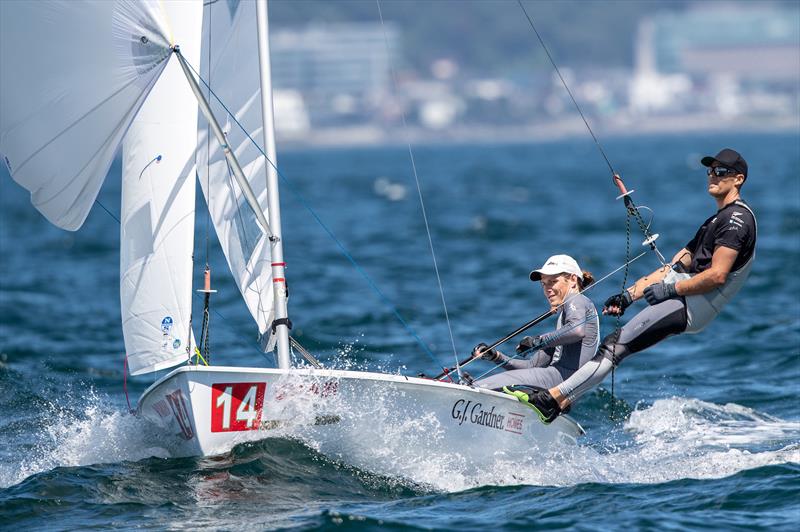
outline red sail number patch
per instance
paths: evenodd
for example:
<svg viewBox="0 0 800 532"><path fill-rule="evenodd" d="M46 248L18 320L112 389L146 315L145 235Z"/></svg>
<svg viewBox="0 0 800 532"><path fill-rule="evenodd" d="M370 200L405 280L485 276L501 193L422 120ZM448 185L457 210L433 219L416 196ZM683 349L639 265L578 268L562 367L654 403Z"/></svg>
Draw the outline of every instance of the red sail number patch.
<svg viewBox="0 0 800 532"><path fill-rule="evenodd" d="M244 431L258 429L260 425L265 392L266 383L218 383L212 385L211 402L211 432Z"/></svg>

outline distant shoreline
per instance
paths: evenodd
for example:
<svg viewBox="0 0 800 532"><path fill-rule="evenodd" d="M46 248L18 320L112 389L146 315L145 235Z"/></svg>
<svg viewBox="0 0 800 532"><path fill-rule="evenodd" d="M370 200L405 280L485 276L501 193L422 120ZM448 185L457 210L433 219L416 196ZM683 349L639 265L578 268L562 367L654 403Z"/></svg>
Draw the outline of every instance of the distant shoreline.
<svg viewBox="0 0 800 532"><path fill-rule="evenodd" d="M384 146L404 146L408 143L419 145L490 144L501 143L543 143L587 136L588 132L580 117L520 126L469 125L440 130L434 130L416 127L389 129L371 125L318 129L301 136L278 136L278 142L281 149L292 151L308 148L350 148ZM767 118L753 116L725 118L708 114L700 115L694 114L675 116L650 116L638 118L629 117L598 123L590 119L589 123L597 135L606 138L617 138L636 135L733 132L738 133L795 133L800 135L800 115L782 118L771 117Z"/></svg>

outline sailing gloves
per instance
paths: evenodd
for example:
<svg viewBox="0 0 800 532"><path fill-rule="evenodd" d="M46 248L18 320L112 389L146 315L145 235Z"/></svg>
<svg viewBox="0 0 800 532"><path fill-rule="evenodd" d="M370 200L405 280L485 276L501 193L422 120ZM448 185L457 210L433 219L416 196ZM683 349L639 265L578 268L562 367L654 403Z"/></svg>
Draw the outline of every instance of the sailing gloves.
<svg viewBox="0 0 800 532"><path fill-rule="evenodd" d="M482 358L485 360L493 362L497 361L499 358L498 352L494 349L488 350L487 351L488 345L482 342L474 346L472 353L472 358Z"/></svg>
<svg viewBox="0 0 800 532"><path fill-rule="evenodd" d="M678 297L675 283L658 282L647 287L644 291L644 296L648 304L655 305L660 303L666 300ZM626 308L632 304L633 299L630 293L626 289L622 293L611 296L604 303L604 313L619 316L623 314ZM613 312L610 307L615 307Z"/></svg>
<svg viewBox="0 0 800 532"><path fill-rule="evenodd" d="M633 300L632 296L627 290L623 290L623 292L618 294L614 294L605 301L603 310L604 314L620 316L624 313L625 309L632 304ZM617 310L613 311L610 310L611 307L616 307Z"/></svg>
<svg viewBox="0 0 800 532"><path fill-rule="evenodd" d="M644 291L644 295L649 305L655 305L664 301L678 296L675 284L673 283L668 283L661 282L648 286Z"/></svg>
<svg viewBox="0 0 800 532"><path fill-rule="evenodd" d="M521 341L516 348L516 353L520 354L535 348L539 348L542 342L540 336L525 336Z"/></svg>

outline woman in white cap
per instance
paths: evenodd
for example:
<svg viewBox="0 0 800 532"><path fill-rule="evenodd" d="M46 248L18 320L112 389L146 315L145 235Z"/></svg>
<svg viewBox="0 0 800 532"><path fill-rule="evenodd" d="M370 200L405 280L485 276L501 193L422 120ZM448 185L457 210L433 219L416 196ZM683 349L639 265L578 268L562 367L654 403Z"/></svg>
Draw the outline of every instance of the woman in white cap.
<svg viewBox="0 0 800 532"><path fill-rule="evenodd" d="M510 357L495 350L486 351L486 344L482 343L475 347L472 354L498 364L507 371L476 381L477 386L493 389L516 385L550 388L562 382L595 356L599 343L599 323L598 314L591 300L580 292L594 281L591 273L582 271L575 260L567 255L556 255L549 258L542 267L531 272L530 279L535 282L541 281L544 294L554 312L558 312L557 329L548 333L534 337L526 336L517 347L517 356Z"/></svg>

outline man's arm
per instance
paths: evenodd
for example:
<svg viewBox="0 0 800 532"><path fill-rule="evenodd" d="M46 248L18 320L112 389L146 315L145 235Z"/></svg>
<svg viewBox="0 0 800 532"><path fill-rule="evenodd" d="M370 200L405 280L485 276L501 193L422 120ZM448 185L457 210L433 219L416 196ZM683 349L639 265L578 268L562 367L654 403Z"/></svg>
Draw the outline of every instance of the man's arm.
<svg viewBox="0 0 800 532"><path fill-rule="evenodd" d="M644 289L653 284L662 281L669 272L671 268L668 266L662 266L662 267L636 281L628 290L634 301L643 297ZM691 265L692 255L686 248L683 248L672 258L671 265L680 264L686 269Z"/></svg>
<svg viewBox="0 0 800 532"><path fill-rule="evenodd" d="M643 297L645 288L661 281L667 276L671 268L670 266L662 266L662 267L636 281L631 287L627 288L627 293L631 297L626 301L622 301L626 299L618 295L613 296L606 301L602 313L605 315L611 315L618 316L623 314L626 307L634 301ZM692 254L687 248L683 248L672 258L671 265L679 264L687 269L691 264L692 258Z"/></svg>
<svg viewBox="0 0 800 532"><path fill-rule="evenodd" d="M710 267L688 279L678 281L675 286L678 295L683 296L701 294L708 292L723 285L726 281L729 274L738 255L738 251L725 246L717 246L713 254Z"/></svg>

